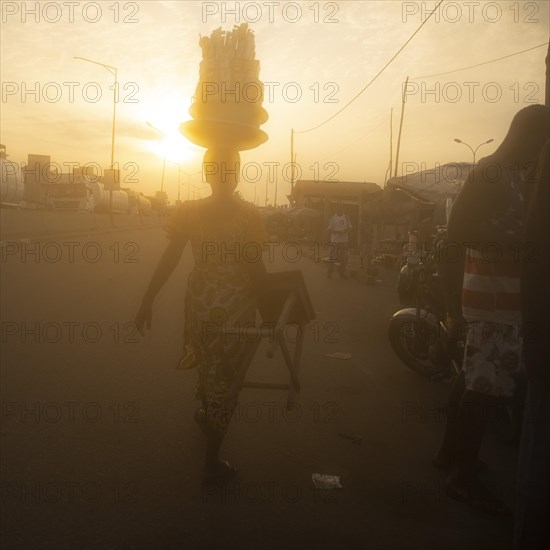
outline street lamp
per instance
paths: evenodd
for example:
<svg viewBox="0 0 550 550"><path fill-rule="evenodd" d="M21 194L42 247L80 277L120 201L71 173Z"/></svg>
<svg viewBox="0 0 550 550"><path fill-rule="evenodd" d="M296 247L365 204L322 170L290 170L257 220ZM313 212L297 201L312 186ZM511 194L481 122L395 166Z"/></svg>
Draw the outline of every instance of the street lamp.
<svg viewBox="0 0 550 550"><path fill-rule="evenodd" d="M161 179L161 183L160 192L163 193L164 183L165 170L166 162L166 156L164 153L163 166L162 175ZM159 133L164 137L167 135L159 129L155 127L149 122L146 124Z"/></svg>
<svg viewBox="0 0 550 550"><path fill-rule="evenodd" d="M202 190L208 189L211 186L207 185L198 185L190 184L190 187L193 187L193 198L194 200L196 195L197 196L202 199Z"/></svg>
<svg viewBox="0 0 550 550"><path fill-rule="evenodd" d="M198 186L193 184L189 184L193 189L193 198L194 200L197 194L200 199L201 197L201 189L205 187L203 186Z"/></svg>
<svg viewBox="0 0 550 550"><path fill-rule="evenodd" d="M190 182L191 176L197 175L202 173L202 171L200 171L192 173L188 173L187 171L183 170L182 171L180 167L180 172L186 175L187 177L187 190L188 188L187 196L187 200L190 200L190 188L192 185ZM178 188L178 200L179 198L179 186Z"/></svg>
<svg viewBox="0 0 550 550"><path fill-rule="evenodd" d="M111 160L110 169L114 171L114 155L115 133L116 110L117 98L117 76L118 68L108 65L86 58L78 56L74 56L74 59L77 59L92 63L103 67L114 76L113 97L113 107L112 128L111 151ZM115 182L110 182L109 195L109 210L112 222L112 211L113 193L112 184Z"/></svg>
<svg viewBox="0 0 550 550"><path fill-rule="evenodd" d="M181 166L178 165L178 186L177 205L179 206L181 203L180 189L181 185L181 175L182 171Z"/></svg>
<svg viewBox="0 0 550 550"><path fill-rule="evenodd" d="M466 146L472 151L473 155L473 163L475 166L476 160L476 153L479 148L484 145L490 143L495 140L492 139L492 138L486 141L481 143L474 149L468 144L460 139L456 138L455 137L454 141L460 144L462 144Z"/></svg>
<svg viewBox="0 0 550 550"><path fill-rule="evenodd" d="M102 66L111 73L114 77L114 84L113 107L112 130L111 155L111 163L110 168L113 169L114 167L114 154L115 132L116 109L117 99L117 74L118 68L108 65L79 56L74 56L74 59L78 59Z"/></svg>
<svg viewBox="0 0 550 550"><path fill-rule="evenodd" d="M191 174L182 169L181 165L180 165L176 163L173 164L177 164L178 168L178 196L177 200L178 204L181 204L181 195L180 191L181 183L181 175L182 173L188 177L188 183L187 181L188 189L188 201L189 199L189 194L190 180L191 176L196 175L201 173L201 171L196 172Z"/></svg>

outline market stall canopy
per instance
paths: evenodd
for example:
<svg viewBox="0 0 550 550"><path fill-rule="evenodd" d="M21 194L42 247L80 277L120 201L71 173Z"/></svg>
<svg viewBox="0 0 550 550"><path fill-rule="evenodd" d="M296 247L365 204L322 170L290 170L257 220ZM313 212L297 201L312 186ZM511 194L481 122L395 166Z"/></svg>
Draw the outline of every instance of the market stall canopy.
<svg viewBox="0 0 550 550"><path fill-rule="evenodd" d="M458 193L464 180L468 177L470 171L474 165L470 163L449 163L431 169L406 175L401 177L392 178L387 181L387 188L402 190L414 198L421 201L436 204L440 203L444 199L456 196Z"/></svg>
<svg viewBox="0 0 550 550"><path fill-rule="evenodd" d="M315 209L303 207L297 207L293 208L289 208L287 212L287 216L294 219L320 219L324 216L320 211Z"/></svg>
<svg viewBox="0 0 550 550"><path fill-rule="evenodd" d="M336 200L356 200L363 195L383 191L377 184L370 182L327 181L299 180L297 181L289 198L295 200L302 198L314 202L321 199Z"/></svg>

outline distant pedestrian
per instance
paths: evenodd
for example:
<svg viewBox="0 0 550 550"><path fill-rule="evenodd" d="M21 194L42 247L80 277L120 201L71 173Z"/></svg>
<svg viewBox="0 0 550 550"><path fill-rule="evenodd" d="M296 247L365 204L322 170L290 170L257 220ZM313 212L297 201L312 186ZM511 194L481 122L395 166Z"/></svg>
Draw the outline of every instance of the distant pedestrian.
<svg viewBox="0 0 550 550"><path fill-rule="evenodd" d="M327 277L331 278L334 271L335 263L339 262L339 273L342 278L346 278L346 271L349 255L349 234L352 228L348 215L343 212L342 203L337 203L335 212L331 218L327 229L330 233L330 259L328 268Z"/></svg>

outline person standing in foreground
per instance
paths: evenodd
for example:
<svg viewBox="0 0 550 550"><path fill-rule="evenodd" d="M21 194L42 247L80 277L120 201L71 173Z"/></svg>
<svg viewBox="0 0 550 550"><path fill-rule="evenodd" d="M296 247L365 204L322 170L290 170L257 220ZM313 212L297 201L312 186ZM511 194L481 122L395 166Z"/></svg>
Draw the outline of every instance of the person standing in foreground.
<svg viewBox="0 0 550 550"><path fill-rule="evenodd" d="M237 470L226 461L220 460L218 454L237 403L238 392L234 385L240 366L249 359L250 344L240 335L230 337L219 332L223 327L242 326L255 322L258 297L266 273L261 254L268 240L257 208L234 195L240 163L238 152L226 150L207 150L204 164L216 165L217 169L207 171L207 180L212 186L212 195L204 199L183 202L167 222L165 228L169 241L145 293L135 321L141 335L144 326L151 327L153 301L178 264L187 242L191 243L195 265L188 279L184 308L185 318L183 355L180 361L180 368L198 367L197 398L201 400L203 406L196 411L195 419L208 438L204 467L204 480L222 479L235 474Z"/></svg>
<svg viewBox="0 0 550 550"><path fill-rule="evenodd" d="M525 183L532 171L540 150L548 135L549 120L548 109L540 105L530 105L517 113L504 140L495 153L481 160L466 180L453 206L448 226L448 241L462 247L464 260L462 312L467 324L465 355L461 373L453 384L447 412L447 424L443 443L433 462L438 469L454 468L447 482L446 495L497 515L509 515L510 511L502 500L485 488L477 476L479 465L478 455L490 412L512 397L522 368L521 308L519 251L523 228Z"/></svg>
<svg viewBox="0 0 550 550"><path fill-rule="evenodd" d="M524 358L526 366L528 388L518 463L518 497L516 509L514 550L532 550L547 547L549 542L548 520L550 513L550 280L550 140L546 140L539 161L539 172L529 199L522 250L522 309L524 328Z"/></svg>
<svg viewBox="0 0 550 550"><path fill-rule="evenodd" d="M339 201L336 206L336 210L331 218L327 229L330 233L331 237L330 250L330 260L328 268L327 277L331 279L334 269L334 264L339 261L339 273L342 278L347 277L345 272L349 255L349 232L352 226L348 216L343 211L341 203Z"/></svg>

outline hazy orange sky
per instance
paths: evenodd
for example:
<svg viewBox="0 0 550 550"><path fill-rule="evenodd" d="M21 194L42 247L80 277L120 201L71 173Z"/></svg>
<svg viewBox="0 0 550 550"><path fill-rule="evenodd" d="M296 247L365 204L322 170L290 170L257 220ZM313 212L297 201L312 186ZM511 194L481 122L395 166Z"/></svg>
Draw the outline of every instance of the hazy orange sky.
<svg viewBox="0 0 550 550"><path fill-rule="evenodd" d="M269 84L273 96L263 101L270 118L263 127L270 140L259 148L242 153L242 163L256 163L264 169L258 182L242 181L240 188L245 197L264 205L268 167L263 163L281 163L275 170L279 203L284 203L290 187L283 166L290 161L290 130L305 131L326 120L353 98L409 38L438 2L367 1L311 2L278 2L112 1L102 2L2 2L1 63L2 99L1 142L6 145L10 160L23 163L28 153L49 154L56 163L94 163L106 168L110 165L113 78L103 67L75 59L79 55L118 68L119 100L117 104L115 158L122 170L123 185L149 195L159 189L164 153L189 173L199 171L203 150L176 136L179 123L190 118L187 111L197 83L201 52L197 39L219 27L229 30L237 23L248 22L256 35L256 57L261 63L260 79ZM400 161L431 167L436 163L472 160L470 150L452 140L457 137L474 146L491 138L495 141L479 149L478 158L493 151L502 139L514 114L531 102L544 103L546 46L488 65L437 77L415 78L474 65L548 42L549 32L549 1L454 1L445 0L437 17L429 20L402 53L356 101L334 119L315 131L297 134L295 151L304 179L333 177L342 180L383 182L389 159L389 113L394 108L394 141L398 130L402 85L408 75L411 79L404 121ZM177 198L178 168L174 162L166 162L165 188L171 201ZM160 135L147 126L147 121L173 137L162 147ZM182 174L182 199L187 197L187 177ZM198 175L190 181L207 194ZM272 204L276 186L269 185L269 200ZM255 167L248 172L253 180L257 178Z"/></svg>

